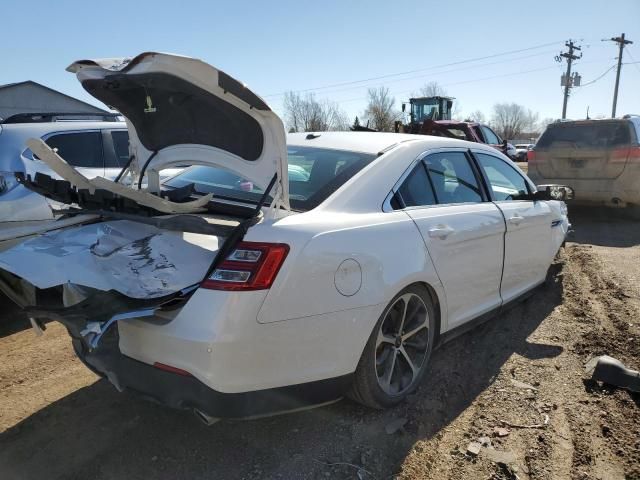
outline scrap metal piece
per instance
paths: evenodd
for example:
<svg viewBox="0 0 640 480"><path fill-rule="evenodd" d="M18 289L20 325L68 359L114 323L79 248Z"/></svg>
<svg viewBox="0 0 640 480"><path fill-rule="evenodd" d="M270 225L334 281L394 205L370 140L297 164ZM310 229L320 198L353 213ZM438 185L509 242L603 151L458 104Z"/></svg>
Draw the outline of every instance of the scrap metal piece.
<svg viewBox="0 0 640 480"><path fill-rule="evenodd" d="M585 367L586 373L592 375L592 380L598 381L618 387L627 389L634 392L640 392L640 372L626 367L623 363L616 359L607 355L595 357L588 361Z"/></svg>
<svg viewBox="0 0 640 480"><path fill-rule="evenodd" d="M98 188L106 190L118 195L135 201L139 204L164 213L176 214L181 213L191 213L201 211L205 211L207 205L214 196L210 193L191 202L180 203L172 202L147 192L134 189L101 177L96 177L90 181L94 189Z"/></svg>
<svg viewBox="0 0 640 480"><path fill-rule="evenodd" d="M113 316L105 322L88 322L85 328L80 333L91 350L97 348L102 337L105 333L115 322L119 321L147 317L152 316L156 313L156 308L146 308L148 309L137 310L120 313Z"/></svg>
<svg viewBox="0 0 640 480"><path fill-rule="evenodd" d="M134 201L140 205L148 207L160 212L173 214L180 213L189 213L201 211L205 211L207 205L213 197L211 193L189 202L179 203L162 198L147 192L134 189L101 177L88 179L71 166L42 140L33 138L26 141L30 149L55 172L74 186L79 190L88 190L91 195L95 194L97 189L102 189L117 195Z"/></svg>

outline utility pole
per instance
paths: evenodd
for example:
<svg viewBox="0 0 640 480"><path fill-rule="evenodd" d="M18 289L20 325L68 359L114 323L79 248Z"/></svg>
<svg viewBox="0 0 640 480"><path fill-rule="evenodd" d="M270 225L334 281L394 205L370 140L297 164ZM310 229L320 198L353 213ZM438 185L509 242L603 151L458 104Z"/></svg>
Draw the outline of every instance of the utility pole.
<svg viewBox="0 0 640 480"><path fill-rule="evenodd" d="M633 42L625 39L625 33L622 33L620 37L614 37L609 40L618 43L619 47L618 63L617 67L617 71L615 84L612 111L612 118L615 118L616 114L617 101L620 75L622 63L623 52L624 46L628 44L632 44Z"/></svg>
<svg viewBox="0 0 640 480"><path fill-rule="evenodd" d="M567 68L566 73L563 79L564 89L564 96L562 114L562 119L566 118L567 105L570 89L572 86L572 82L571 71L572 61L581 58L582 54L578 55L574 55L574 51L580 51L581 47L577 46L572 40L570 40L564 44L570 50L567 52L562 52L556 57L556 61L561 62L563 57L567 59Z"/></svg>

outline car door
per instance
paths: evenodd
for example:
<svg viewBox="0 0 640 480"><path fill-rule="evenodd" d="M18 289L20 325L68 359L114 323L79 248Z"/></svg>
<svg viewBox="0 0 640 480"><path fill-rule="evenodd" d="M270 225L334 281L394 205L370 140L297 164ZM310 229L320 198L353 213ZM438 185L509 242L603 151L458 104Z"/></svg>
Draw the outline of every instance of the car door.
<svg viewBox="0 0 640 480"><path fill-rule="evenodd" d="M104 160L102 135L100 130L81 130L83 131L60 132L51 134L44 139L48 146L55 150L65 161L74 167L85 176L89 178L94 178L98 176L104 176Z"/></svg>
<svg viewBox="0 0 640 480"><path fill-rule="evenodd" d="M448 328L453 328L499 306L501 302L499 291L502 270L504 223L500 210L487 199L482 189L479 174L475 169L464 149L435 151L424 155L398 189L395 208L404 210L414 221L421 234L446 294L448 315Z"/></svg>
<svg viewBox="0 0 640 480"><path fill-rule="evenodd" d="M552 234L551 229L555 228L552 210L545 201L535 201L531 199L532 188L523 175L509 163L501 158L483 151L473 150L474 155L489 187L489 192L494 203L503 214L506 224L504 268L501 289L501 295L505 303L543 281L550 263L549 252L554 250L551 247Z"/></svg>

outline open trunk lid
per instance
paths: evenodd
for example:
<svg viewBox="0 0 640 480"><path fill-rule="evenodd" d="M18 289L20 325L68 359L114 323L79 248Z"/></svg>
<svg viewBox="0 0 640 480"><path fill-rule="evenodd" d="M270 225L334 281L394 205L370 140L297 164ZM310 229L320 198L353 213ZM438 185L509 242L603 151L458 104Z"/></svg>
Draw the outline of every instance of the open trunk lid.
<svg viewBox="0 0 640 480"><path fill-rule="evenodd" d="M197 59L170 54L147 52L134 57L76 61L66 69L74 73L85 89L94 97L120 112L126 119L130 137L130 148L133 158L130 167L134 181L140 184L143 176L148 176L150 191L159 191L159 171L165 168L187 165L210 165L228 170L266 189L273 177L278 179L271 193L275 203L288 208L288 178L285 131L281 120L262 99L233 77Z"/></svg>
<svg viewBox="0 0 640 480"><path fill-rule="evenodd" d="M624 169L627 161L632 143L636 141L633 131L628 121L611 119L613 120L597 120L559 123L550 125L538 141L535 148L535 160L538 171L545 178L563 179L612 179L618 177Z"/></svg>

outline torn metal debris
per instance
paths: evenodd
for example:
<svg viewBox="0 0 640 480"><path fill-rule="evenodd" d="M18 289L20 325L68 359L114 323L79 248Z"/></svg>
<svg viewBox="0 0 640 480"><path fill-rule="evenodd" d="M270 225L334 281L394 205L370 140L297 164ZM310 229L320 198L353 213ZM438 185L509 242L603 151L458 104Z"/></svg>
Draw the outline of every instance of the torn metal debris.
<svg viewBox="0 0 640 480"><path fill-rule="evenodd" d="M158 298L181 290L203 279L219 248L222 239L215 236L178 232L161 229L155 226L126 220L119 220L85 225L51 232L26 241L0 254L0 268L29 282L40 290L70 284L103 291L116 291L131 298L144 299ZM72 264L75 268L67 268Z"/></svg>

